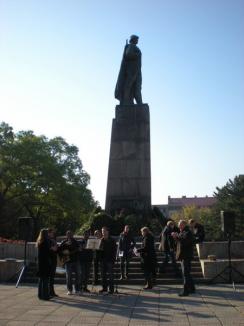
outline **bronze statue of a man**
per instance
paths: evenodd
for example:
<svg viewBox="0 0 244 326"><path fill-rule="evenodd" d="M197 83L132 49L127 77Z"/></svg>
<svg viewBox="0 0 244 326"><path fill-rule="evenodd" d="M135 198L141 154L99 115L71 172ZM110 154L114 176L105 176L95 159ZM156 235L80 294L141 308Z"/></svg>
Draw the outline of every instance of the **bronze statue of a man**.
<svg viewBox="0 0 244 326"><path fill-rule="evenodd" d="M130 38L129 44L126 42L120 69L116 85L115 92L115 98L119 100L121 105L133 105L135 100L137 104L142 104L141 85L142 85L141 62L141 52L137 45L139 37L133 34Z"/></svg>

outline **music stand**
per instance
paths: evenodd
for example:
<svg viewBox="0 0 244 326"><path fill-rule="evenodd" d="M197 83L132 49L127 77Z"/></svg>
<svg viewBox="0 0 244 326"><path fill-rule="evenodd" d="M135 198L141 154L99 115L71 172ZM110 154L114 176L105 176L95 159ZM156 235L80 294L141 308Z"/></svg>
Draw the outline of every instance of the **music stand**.
<svg viewBox="0 0 244 326"><path fill-rule="evenodd" d="M16 288L18 288L18 286L26 269L27 267L26 257L27 255L27 240L25 240L24 247L24 262L23 267L15 274L18 274L20 272L16 285Z"/></svg>
<svg viewBox="0 0 244 326"><path fill-rule="evenodd" d="M95 268L94 266L97 253L97 250L102 250L100 249L101 243L101 239L99 239L95 237L89 237L87 241L86 248L84 249L88 249L93 251L92 265L93 267L93 276L95 279ZM94 284L94 282L92 282L92 287L91 291L93 292Z"/></svg>
<svg viewBox="0 0 244 326"><path fill-rule="evenodd" d="M232 282L233 289L236 290L235 285L232 274L234 272L240 276L244 279L244 275L234 267L233 267L232 263L231 252L231 244L232 238L231 240L232 235L231 232L227 232L226 234L228 242L228 265L219 273L210 280L210 283L214 282L218 277L220 277L225 281L227 281L230 285ZM227 274L225 273L228 272L228 279L223 275Z"/></svg>

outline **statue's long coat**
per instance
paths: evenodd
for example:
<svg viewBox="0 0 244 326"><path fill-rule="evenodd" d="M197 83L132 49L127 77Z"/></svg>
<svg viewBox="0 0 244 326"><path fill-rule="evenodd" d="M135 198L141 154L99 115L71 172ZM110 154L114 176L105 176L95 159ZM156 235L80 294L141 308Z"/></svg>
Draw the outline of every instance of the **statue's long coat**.
<svg viewBox="0 0 244 326"><path fill-rule="evenodd" d="M116 85L115 92L115 98L123 102L124 97L125 87L131 87L131 94L134 99L135 95L135 87L141 88L142 79L141 72L141 52L139 48L134 44L126 44L123 55L120 69Z"/></svg>

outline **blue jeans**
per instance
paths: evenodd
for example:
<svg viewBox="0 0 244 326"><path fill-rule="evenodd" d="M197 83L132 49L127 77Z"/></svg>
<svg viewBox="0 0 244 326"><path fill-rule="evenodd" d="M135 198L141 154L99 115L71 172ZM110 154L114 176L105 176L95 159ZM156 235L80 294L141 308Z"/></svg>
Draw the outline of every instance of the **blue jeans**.
<svg viewBox="0 0 244 326"><path fill-rule="evenodd" d="M75 285L75 291L79 291L80 289L80 263L77 261L73 262L68 262L65 264L66 276L66 282L68 291L71 291L72 293L73 286L72 273L76 274L75 275L75 282L74 287Z"/></svg>

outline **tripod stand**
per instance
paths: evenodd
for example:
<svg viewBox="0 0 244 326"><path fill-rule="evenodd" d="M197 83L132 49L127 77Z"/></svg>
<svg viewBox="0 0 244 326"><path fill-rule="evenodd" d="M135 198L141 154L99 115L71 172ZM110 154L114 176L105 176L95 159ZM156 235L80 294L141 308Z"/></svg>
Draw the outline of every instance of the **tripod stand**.
<svg viewBox="0 0 244 326"><path fill-rule="evenodd" d="M211 283L215 281L218 277L220 277L225 281L226 281L230 284L232 284L234 290L236 290L235 285L233 278L233 271L244 279L244 275L237 270L232 264L231 251L231 240L232 242L231 236L232 236L230 232L227 233L228 247L228 265L219 273L210 280ZM224 276L227 272L228 274L228 278Z"/></svg>
<svg viewBox="0 0 244 326"><path fill-rule="evenodd" d="M18 274L20 272L16 285L16 288L18 288L18 286L25 271L27 267L26 256L27 256L26 252L27 254L27 240L25 240L24 249L24 262L23 267L16 273Z"/></svg>

